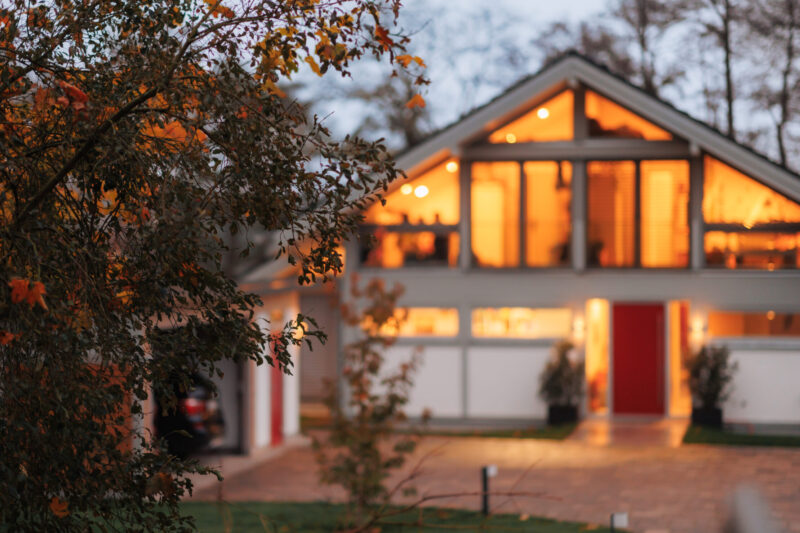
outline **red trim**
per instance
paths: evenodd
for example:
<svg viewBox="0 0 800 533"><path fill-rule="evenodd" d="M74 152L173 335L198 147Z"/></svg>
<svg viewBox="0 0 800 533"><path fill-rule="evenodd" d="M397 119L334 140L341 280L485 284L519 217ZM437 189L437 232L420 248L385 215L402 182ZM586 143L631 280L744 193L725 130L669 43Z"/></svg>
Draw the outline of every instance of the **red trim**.
<svg viewBox="0 0 800 533"><path fill-rule="evenodd" d="M272 445L277 445L283 442L283 374L277 365L271 368L271 404L271 437L270 441Z"/></svg>

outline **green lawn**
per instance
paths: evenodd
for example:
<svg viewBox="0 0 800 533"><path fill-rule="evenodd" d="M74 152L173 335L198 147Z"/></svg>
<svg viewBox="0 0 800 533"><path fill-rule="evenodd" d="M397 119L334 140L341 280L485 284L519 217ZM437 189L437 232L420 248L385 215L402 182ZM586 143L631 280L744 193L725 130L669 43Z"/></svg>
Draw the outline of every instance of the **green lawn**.
<svg viewBox="0 0 800 533"><path fill-rule="evenodd" d="M213 503L187 502L181 505L185 513L195 516L200 533L253 533L258 532L281 533L328 533L336 530L345 510L343 505L316 502L312 503L237 503L218 505ZM464 531L488 531L554 533L576 533L585 531L608 532L609 528L571 522L561 522L547 519L522 517L518 515L504 514L485 518L479 513L468 511L437 508L426 508L422 514L418 511L392 517L393 524L383 523L380 527L381 533L400 532L418 532L422 533Z"/></svg>
<svg viewBox="0 0 800 533"><path fill-rule="evenodd" d="M715 429L692 425L687 430L683 439L683 443L690 444L706 444L740 446L786 447L800 447L800 436L780 435L748 434Z"/></svg>

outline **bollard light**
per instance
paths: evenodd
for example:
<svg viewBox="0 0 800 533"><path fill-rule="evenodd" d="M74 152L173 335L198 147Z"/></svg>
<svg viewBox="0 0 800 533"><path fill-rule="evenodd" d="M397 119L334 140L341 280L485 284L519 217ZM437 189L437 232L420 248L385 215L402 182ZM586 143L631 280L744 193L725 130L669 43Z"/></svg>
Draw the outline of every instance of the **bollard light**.
<svg viewBox="0 0 800 533"><path fill-rule="evenodd" d="M618 512L610 515L610 528L613 533L617 527L625 528L629 526L628 517L628 512Z"/></svg>
<svg viewBox="0 0 800 533"><path fill-rule="evenodd" d="M482 514L486 516L489 514L489 478L497 476L498 470L496 465L487 465L482 468Z"/></svg>

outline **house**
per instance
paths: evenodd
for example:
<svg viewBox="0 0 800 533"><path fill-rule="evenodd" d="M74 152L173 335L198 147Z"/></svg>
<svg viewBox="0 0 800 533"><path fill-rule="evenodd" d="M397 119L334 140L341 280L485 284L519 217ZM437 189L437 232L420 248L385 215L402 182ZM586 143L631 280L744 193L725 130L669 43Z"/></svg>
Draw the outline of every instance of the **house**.
<svg viewBox="0 0 800 533"><path fill-rule="evenodd" d="M410 177L392 184L383 207L378 202L366 211L361 237L346 244L346 272L404 284L408 318L387 358L392 365L408 358L415 347L423 346L424 361L416 377L408 412L415 416L429 406L435 419L468 421L544 419L547 408L537 395L539 377L556 339L571 338L586 359L587 415L599 417L686 417L691 409L686 358L703 343L726 343L739 367L725 409L727 421L769 424L800 424L800 264L800 177L573 52L561 58L468 115L399 155L397 161ZM335 349L301 353L301 364L335 377ZM289 284L279 285L261 269L249 278L272 293L304 297ZM337 326L339 347L353 338L354 331ZM318 374L302 380L301 391L308 388ZM347 275L340 282L340 294L347 294ZM327 309L326 318L335 324L335 311Z"/></svg>

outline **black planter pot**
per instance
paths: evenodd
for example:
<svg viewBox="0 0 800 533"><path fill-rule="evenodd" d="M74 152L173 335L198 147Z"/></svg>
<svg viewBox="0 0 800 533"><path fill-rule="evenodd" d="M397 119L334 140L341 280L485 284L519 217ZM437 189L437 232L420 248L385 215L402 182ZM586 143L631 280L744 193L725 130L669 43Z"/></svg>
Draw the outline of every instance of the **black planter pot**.
<svg viewBox="0 0 800 533"><path fill-rule="evenodd" d="M722 411L721 408L715 407L708 408L706 407L693 407L691 417L692 424L713 428L721 429L723 425Z"/></svg>
<svg viewBox="0 0 800 533"><path fill-rule="evenodd" d="M578 422L578 410L577 406L571 405L548 405L548 416L547 421L548 425L562 425Z"/></svg>

